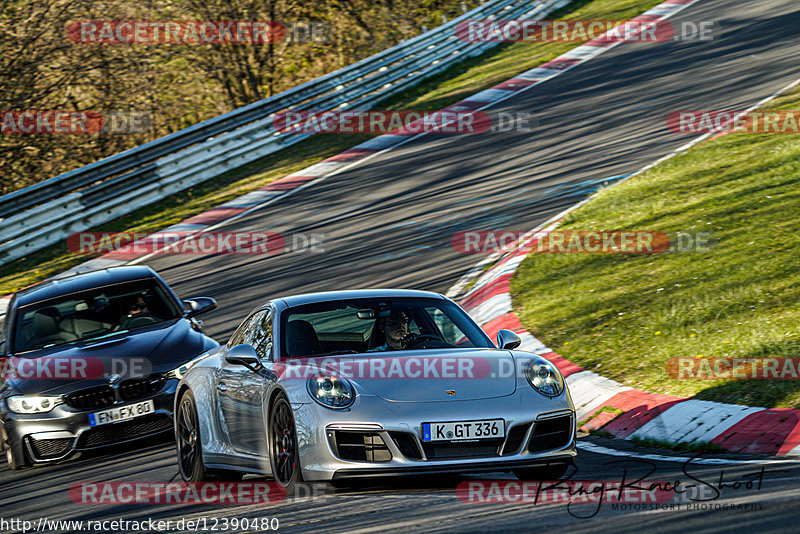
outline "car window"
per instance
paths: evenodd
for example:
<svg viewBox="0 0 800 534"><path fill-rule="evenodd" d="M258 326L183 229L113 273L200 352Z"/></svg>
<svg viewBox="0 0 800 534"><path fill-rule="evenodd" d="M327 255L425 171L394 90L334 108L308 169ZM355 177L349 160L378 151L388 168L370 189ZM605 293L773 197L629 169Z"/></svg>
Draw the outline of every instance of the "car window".
<svg viewBox="0 0 800 534"><path fill-rule="evenodd" d="M282 314L281 323L282 333L281 350L283 357L292 358L325 354L350 353L362 353L386 350L400 350L395 342L390 348L386 330L396 331L400 328L403 349L464 348L492 348L491 341L458 306L447 300L427 298L394 298L390 299L352 299L311 304L289 308Z"/></svg>
<svg viewBox="0 0 800 534"><path fill-rule="evenodd" d="M246 343L245 338L249 334L249 330L252 329L253 325L257 319L258 312L256 312L243 321L231 337L228 343L228 348L241 344Z"/></svg>
<svg viewBox="0 0 800 534"><path fill-rule="evenodd" d="M442 338L449 344L460 346L470 346L470 342L466 335L457 325L446 316L442 310L432 307L427 307L425 310L433 320L439 332L442 334Z"/></svg>
<svg viewBox="0 0 800 534"><path fill-rule="evenodd" d="M95 340L119 333L130 331L176 319L182 316L182 311L156 280L150 279L105 286L26 305L17 309L12 346L12 352L26 352L65 344Z"/></svg>
<svg viewBox="0 0 800 534"><path fill-rule="evenodd" d="M271 310L266 310L256 314L251 326L248 330L248 334L243 342L251 345L255 350L259 358L263 360L270 360L272 356L272 315Z"/></svg>
<svg viewBox="0 0 800 534"><path fill-rule="evenodd" d="M261 360L271 360L273 339L272 334L273 329L272 324L272 313L271 309L257 311L245 321L241 325L234 334L229 342L229 348L241 344L248 344L252 346Z"/></svg>

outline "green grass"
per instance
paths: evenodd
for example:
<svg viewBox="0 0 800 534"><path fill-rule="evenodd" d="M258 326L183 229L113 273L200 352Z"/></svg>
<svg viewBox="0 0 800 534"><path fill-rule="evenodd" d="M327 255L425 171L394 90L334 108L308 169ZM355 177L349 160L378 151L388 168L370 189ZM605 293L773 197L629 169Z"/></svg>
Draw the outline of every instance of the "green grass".
<svg viewBox="0 0 800 534"><path fill-rule="evenodd" d="M800 356L800 242L797 237L800 208L800 137L791 135L755 135L736 134L709 141L622 184L605 189L583 207L571 213L560 229L583 230L635 229L669 232L709 232L712 240L708 251L646 255L530 254L511 281L512 301L521 319L534 335L575 363L622 383L649 391L738 404L771 407L800 407L800 380L676 380L667 375L665 365L673 357L728 357L751 358ZM796 110L800 105L800 90L793 90L765 107L769 110Z"/></svg>
<svg viewBox="0 0 800 534"><path fill-rule="evenodd" d="M96 231L131 232L153 232L204 211L347 149L369 138L365 135L317 135L280 152L187 190L107 224L90 229ZM466 60L425 82L388 99L379 106L385 109L438 110L477 92L491 87L519 73L548 61L581 43L514 43L497 47L478 57ZM0 295L15 291L86 261L90 257L70 254L62 242L0 267ZM662 0L577 0L551 17L570 19L629 19L657 4Z"/></svg>

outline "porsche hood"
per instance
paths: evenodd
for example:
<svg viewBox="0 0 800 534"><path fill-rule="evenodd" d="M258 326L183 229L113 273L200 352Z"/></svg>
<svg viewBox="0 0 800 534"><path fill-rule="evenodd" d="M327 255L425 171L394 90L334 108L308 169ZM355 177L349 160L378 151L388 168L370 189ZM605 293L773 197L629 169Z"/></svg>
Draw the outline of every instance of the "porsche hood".
<svg viewBox="0 0 800 534"><path fill-rule="evenodd" d="M346 378L354 384L357 391L366 391L392 402L427 402L488 399L512 395L516 388L515 360L509 351L496 350L472 349L468 350L441 350L434 353L428 350L393 352L379 352L361 355L333 356L296 359L283 362L276 369L283 378L305 380L318 374L334 373Z"/></svg>

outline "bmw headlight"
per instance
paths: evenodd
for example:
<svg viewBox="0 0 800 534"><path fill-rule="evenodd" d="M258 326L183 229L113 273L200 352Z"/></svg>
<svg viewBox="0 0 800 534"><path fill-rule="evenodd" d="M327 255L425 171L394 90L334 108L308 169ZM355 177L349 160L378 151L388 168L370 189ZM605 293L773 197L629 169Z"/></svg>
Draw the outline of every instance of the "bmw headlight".
<svg viewBox="0 0 800 534"><path fill-rule="evenodd" d="M550 397L554 397L560 395L564 390L564 379L561 373L551 362L541 358L529 361L525 367L525 376L532 387L544 395Z"/></svg>
<svg viewBox="0 0 800 534"><path fill-rule="evenodd" d="M20 414L24 414L45 413L50 411L56 406L61 403L60 397L50 396L12 396L6 399L10 411Z"/></svg>
<svg viewBox="0 0 800 534"><path fill-rule="evenodd" d="M307 389L312 398L320 404L326 407L334 409L343 409L352 405L355 399L355 391L353 387L347 380L332 373L319 373L314 376L310 377L307 382Z"/></svg>

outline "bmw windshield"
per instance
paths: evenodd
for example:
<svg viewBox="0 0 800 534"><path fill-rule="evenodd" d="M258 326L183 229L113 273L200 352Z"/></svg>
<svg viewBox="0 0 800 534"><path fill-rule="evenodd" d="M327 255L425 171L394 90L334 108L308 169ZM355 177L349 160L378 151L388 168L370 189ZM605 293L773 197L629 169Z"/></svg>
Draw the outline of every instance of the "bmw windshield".
<svg viewBox="0 0 800 534"><path fill-rule="evenodd" d="M155 280L142 280L133 282L111 285L30 304L20 308L17 313L11 349L14 353L34 351L67 344L96 341L110 336L176 319L181 316L181 311L173 300Z"/></svg>

